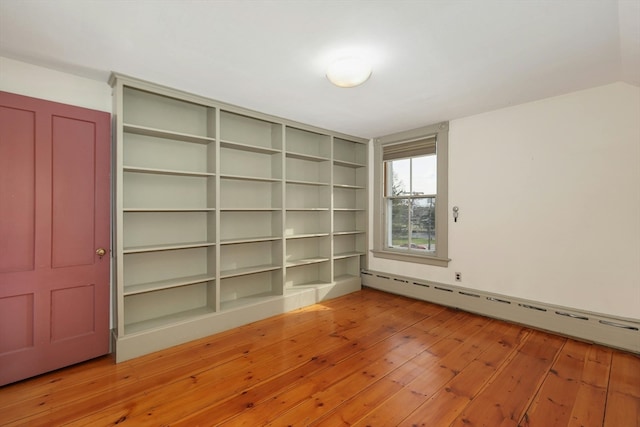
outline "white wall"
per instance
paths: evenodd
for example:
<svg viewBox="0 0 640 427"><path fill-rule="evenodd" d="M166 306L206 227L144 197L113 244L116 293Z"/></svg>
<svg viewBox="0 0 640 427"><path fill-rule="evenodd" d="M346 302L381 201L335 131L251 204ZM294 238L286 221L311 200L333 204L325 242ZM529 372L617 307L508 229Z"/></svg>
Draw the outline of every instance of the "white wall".
<svg viewBox="0 0 640 427"><path fill-rule="evenodd" d="M452 260L447 268L432 267L369 257L369 269L414 277L543 302L627 318L640 318L640 88L622 82L450 121L449 212L455 204L461 209L457 224L449 217L450 246L449 255ZM462 272L462 283L454 282L454 272Z"/></svg>
<svg viewBox="0 0 640 427"><path fill-rule="evenodd" d="M112 108L111 88L106 81L101 82L54 70L29 64L4 57L0 57L0 90L13 93L82 107L97 110L111 112Z"/></svg>
<svg viewBox="0 0 640 427"><path fill-rule="evenodd" d="M429 267L369 257L369 269L415 277L622 317L640 318L640 89L622 82L450 121L450 206L460 206L460 220L454 224L449 216L451 262L448 268ZM0 90L111 112L111 92L109 84L0 57ZM462 273L462 283L453 282L456 270Z"/></svg>

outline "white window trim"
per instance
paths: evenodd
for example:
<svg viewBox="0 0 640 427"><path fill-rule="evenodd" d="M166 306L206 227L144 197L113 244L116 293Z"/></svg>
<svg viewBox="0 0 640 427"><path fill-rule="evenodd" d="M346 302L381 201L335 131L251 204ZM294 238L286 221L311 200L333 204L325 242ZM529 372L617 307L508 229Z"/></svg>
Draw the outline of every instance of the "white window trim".
<svg viewBox="0 0 640 427"><path fill-rule="evenodd" d="M408 262L447 267L450 260L448 256L448 134L449 126L448 121L374 139L374 178L373 229L374 247L371 252L376 257ZM437 238L435 254L424 255L416 253L409 253L384 247L385 220L386 210L384 206L384 178L382 154L385 145L429 137L435 135L437 140L437 174L436 217L436 234Z"/></svg>

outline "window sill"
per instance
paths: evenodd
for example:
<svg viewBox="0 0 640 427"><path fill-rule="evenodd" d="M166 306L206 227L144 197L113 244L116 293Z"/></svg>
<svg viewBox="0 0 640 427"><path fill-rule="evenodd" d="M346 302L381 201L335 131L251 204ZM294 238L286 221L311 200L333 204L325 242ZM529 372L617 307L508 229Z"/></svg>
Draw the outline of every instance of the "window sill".
<svg viewBox="0 0 640 427"><path fill-rule="evenodd" d="M416 263L420 264L431 265L441 267L448 267L448 263L452 260L451 259L432 256L418 255L403 253L387 251L371 250L374 257L382 258L400 261Z"/></svg>

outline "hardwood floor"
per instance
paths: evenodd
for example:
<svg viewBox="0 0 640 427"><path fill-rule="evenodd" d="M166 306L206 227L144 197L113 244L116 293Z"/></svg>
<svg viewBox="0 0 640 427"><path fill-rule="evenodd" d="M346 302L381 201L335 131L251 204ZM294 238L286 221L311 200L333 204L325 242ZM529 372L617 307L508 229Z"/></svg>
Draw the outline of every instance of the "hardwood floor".
<svg viewBox="0 0 640 427"><path fill-rule="evenodd" d="M0 425L93 426L109 425L198 426L433 426L596 426L619 427L640 426L640 358L635 355L577 341L515 325L369 289L116 365L109 356L0 388Z"/></svg>

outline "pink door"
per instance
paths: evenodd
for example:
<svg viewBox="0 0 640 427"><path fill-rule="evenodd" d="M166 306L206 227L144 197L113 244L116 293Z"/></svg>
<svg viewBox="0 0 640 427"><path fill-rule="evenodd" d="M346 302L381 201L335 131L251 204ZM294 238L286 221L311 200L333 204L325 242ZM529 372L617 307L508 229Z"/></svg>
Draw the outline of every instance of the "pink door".
<svg viewBox="0 0 640 427"><path fill-rule="evenodd" d="M8 93L0 91L0 386L12 382L105 354L109 351L109 296L110 123L110 114Z"/></svg>

